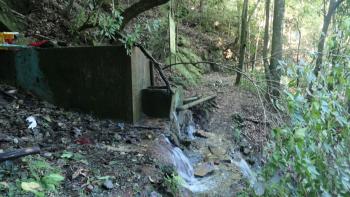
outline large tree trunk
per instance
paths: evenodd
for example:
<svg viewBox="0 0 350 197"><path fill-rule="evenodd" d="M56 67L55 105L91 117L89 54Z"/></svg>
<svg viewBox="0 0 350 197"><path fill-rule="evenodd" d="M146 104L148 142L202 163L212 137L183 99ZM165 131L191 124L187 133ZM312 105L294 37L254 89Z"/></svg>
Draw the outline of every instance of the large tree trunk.
<svg viewBox="0 0 350 197"><path fill-rule="evenodd" d="M270 78L269 76L270 74L268 66L269 66L268 55L269 36L270 16L270 0L266 0L265 5L265 20L264 35L263 52L262 51L263 58L264 68L266 80L267 81L267 85L269 85Z"/></svg>
<svg viewBox="0 0 350 197"><path fill-rule="evenodd" d="M330 1L327 13L324 19L321 35L319 40L317 50L318 50L317 53L316 65L314 71L315 76L317 77L321 69L321 68L323 61L324 46L325 42L327 36L328 28L330 24L332 17L336 10L339 6L344 0L330 0Z"/></svg>
<svg viewBox="0 0 350 197"><path fill-rule="evenodd" d="M241 32L240 40L240 44L239 61L239 65L238 67L241 72L243 69L245 55L246 43L247 33L247 29L248 5L248 0L244 0L242 12ZM239 72L237 72L237 76L235 84L239 86L240 82L242 74Z"/></svg>
<svg viewBox="0 0 350 197"><path fill-rule="evenodd" d="M170 1L168 0L140 0L140 1L130 6L129 8L125 9L123 13L122 12L123 21L120 30L124 30L123 29L132 19L136 17L140 14L155 7L162 5Z"/></svg>
<svg viewBox="0 0 350 197"><path fill-rule="evenodd" d="M271 56L269 68L270 74L270 80L269 91L268 91L270 99L275 99L279 97L280 93L280 85L281 73L278 69L282 60L283 44L283 24L284 14L285 4L285 0L275 0L274 3L274 9L273 28L272 43Z"/></svg>

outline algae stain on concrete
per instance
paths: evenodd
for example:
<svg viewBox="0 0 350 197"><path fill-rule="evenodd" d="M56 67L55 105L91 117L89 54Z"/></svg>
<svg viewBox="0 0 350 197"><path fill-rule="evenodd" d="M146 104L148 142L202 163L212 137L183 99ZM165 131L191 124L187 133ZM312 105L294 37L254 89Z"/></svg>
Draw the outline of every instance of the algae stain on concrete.
<svg viewBox="0 0 350 197"><path fill-rule="evenodd" d="M50 102L54 102L53 94L45 81L45 77L39 66L38 52L32 48L28 48L28 49L17 51L15 60L16 70L16 75L17 83L23 88L34 93L40 97Z"/></svg>

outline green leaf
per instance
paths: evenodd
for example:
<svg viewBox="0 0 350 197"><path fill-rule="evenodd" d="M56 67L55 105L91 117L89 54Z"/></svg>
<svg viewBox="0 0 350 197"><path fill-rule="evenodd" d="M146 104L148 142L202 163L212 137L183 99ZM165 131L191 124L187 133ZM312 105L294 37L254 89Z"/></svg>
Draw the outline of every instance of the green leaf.
<svg viewBox="0 0 350 197"><path fill-rule="evenodd" d="M42 188L40 184L36 182L22 182L21 184L21 188L25 191L32 192L34 193L39 191L43 189Z"/></svg>
<svg viewBox="0 0 350 197"><path fill-rule="evenodd" d="M99 180L107 180L111 178L111 176L100 176L96 178Z"/></svg>
<svg viewBox="0 0 350 197"><path fill-rule="evenodd" d="M53 174L55 173L48 175L44 177L43 177L42 181L45 185L48 188L52 190L55 190L56 186L58 186L64 179L64 177L59 174Z"/></svg>
<svg viewBox="0 0 350 197"><path fill-rule="evenodd" d="M73 157L74 154L73 153L68 151L64 151L62 155L61 154L61 158L69 159Z"/></svg>
<svg viewBox="0 0 350 197"><path fill-rule="evenodd" d="M294 137L297 139L301 139L301 140L305 138L305 134L307 130L307 128L300 128L296 130L294 134Z"/></svg>

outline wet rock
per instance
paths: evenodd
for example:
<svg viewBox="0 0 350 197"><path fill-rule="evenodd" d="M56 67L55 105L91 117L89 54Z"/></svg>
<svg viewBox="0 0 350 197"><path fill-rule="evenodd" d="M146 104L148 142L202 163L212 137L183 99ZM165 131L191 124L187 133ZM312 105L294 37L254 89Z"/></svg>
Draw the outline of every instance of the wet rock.
<svg viewBox="0 0 350 197"><path fill-rule="evenodd" d="M253 188L255 192L256 195L259 196L263 196L265 192L265 188L264 184L260 182L256 182L253 186Z"/></svg>
<svg viewBox="0 0 350 197"><path fill-rule="evenodd" d="M151 191L150 197L162 197L162 195L157 192L153 191L152 193Z"/></svg>
<svg viewBox="0 0 350 197"><path fill-rule="evenodd" d="M174 132L170 133L170 138L169 139L175 146L180 147L181 144L180 144L178 136L174 133L172 133Z"/></svg>
<svg viewBox="0 0 350 197"><path fill-rule="evenodd" d="M112 181L110 180L106 180L103 184L103 188L109 190L113 189L114 186Z"/></svg>
<svg viewBox="0 0 350 197"><path fill-rule="evenodd" d="M219 146L209 145L208 148L211 153L216 156L221 156L226 154L226 149L223 148Z"/></svg>
<svg viewBox="0 0 350 197"><path fill-rule="evenodd" d="M214 169L214 167L213 163L202 163L204 164L199 164L195 169L194 175L197 177L204 177L212 173L213 173Z"/></svg>
<svg viewBox="0 0 350 197"><path fill-rule="evenodd" d="M190 146L192 142L191 139L185 138L187 139L182 140L181 143L183 146L188 147Z"/></svg>

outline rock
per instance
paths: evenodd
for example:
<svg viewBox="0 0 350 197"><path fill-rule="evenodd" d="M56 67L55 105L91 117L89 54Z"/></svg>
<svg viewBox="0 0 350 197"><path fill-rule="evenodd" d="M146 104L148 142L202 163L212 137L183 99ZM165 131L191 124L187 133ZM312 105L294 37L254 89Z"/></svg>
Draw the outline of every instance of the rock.
<svg viewBox="0 0 350 197"><path fill-rule="evenodd" d="M53 155L53 154L49 152L45 152L40 156L46 157L44 158L51 159Z"/></svg>
<svg viewBox="0 0 350 197"><path fill-rule="evenodd" d="M252 152L251 151L248 147L244 147L243 149L243 153L244 155L248 155Z"/></svg>
<svg viewBox="0 0 350 197"><path fill-rule="evenodd" d="M103 188L110 190L113 189L114 185L112 181L110 180L106 180L103 184Z"/></svg>
<svg viewBox="0 0 350 197"><path fill-rule="evenodd" d="M114 134L114 139L118 141L121 141L122 139L122 137L117 133Z"/></svg>
<svg viewBox="0 0 350 197"><path fill-rule="evenodd" d="M13 141L16 145L17 144L19 143L19 140L16 138L14 138Z"/></svg>
<svg viewBox="0 0 350 197"><path fill-rule="evenodd" d="M216 156L221 156L226 154L226 150L219 146L217 146L209 145L208 148L211 153Z"/></svg>
<svg viewBox="0 0 350 197"><path fill-rule="evenodd" d="M210 174L214 171L214 167L213 163L202 163L204 164L199 164L195 169L194 175L197 177L204 177Z"/></svg>
<svg viewBox="0 0 350 197"><path fill-rule="evenodd" d="M209 138L209 133L202 130L197 130L194 134L196 135L194 136L205 138Z"/></svg>
<svg viewBox="0 0 350 197"><path fill-rule="evenodd" d="M150 197L162 197L162 195L154 191L152 193L151 191Z"/></svg>
<svg viewBox="0 0 350 197"><path fill-rule="evenodd" d="M94 188L92 185L88 185L86 188L87 193L88 192L92 192Z"/></svg>

